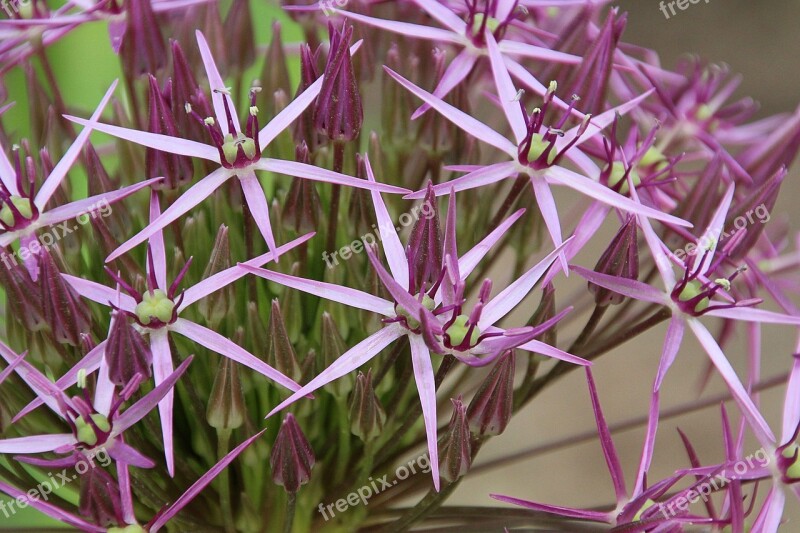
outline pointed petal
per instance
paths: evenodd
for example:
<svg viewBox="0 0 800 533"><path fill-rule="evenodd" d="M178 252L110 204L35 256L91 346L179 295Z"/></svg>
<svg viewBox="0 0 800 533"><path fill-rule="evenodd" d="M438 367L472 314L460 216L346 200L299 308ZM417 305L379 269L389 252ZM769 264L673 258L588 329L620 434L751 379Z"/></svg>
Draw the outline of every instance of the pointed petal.
<svg viewBox="0 0 800 533"><path fill-rule="evenodd" d="M602 450L609 471L611 476L615 491L617 503L622 503L627 497L627 491L624 479L624 473L609 429L604 416L597 392L596 385L590 369L586 367L586 377Z"/></svg>
<svg viewBox="0 0 800 533"><path fill-rule="evenodd" d="M621 195L604 186L597 182L561 167L553 166L545 171L548 178L560 184L571 188L608 205L630 213L641 215L674 225L686 227L692 227L691 223L636 202L629 198Z"/></svg>
<svg viewBox="0 0 800 533"><path fill-rule="evenodd" d="M34 202L37 208L42 211L49 200L58 188L66 176L68 171L76 160L89 137L92 131L92 127L85 127L50 173L44 182L36 195ZM117 85L117 80L115 80L106 92L104 96L90 119L91 122L96 122L103 112Z"/></svg>
<svg viewBox="0 0 800 533"><path fill-rule="evenodd" d="M557 348L549 345L541 341L536 340L532 340L518 347L518 348L528 351L541 354L545 356L582 366L590 366L591 362L582 358L575 356Z"/></svg>
<svg viewBox="0 0 800 533"><path fill-rule="evenodd" d="M257 177L252 171L244 175L239 176L240 183L249 211L266 242L268 250L277 258L278 256L277 247L273 233L269 216L269 207L265 193Z"/></svg>
<svg viewBox="0 0 800 533"><path fill-rule="evenodd" d="M175 468L174 459L173 430L174 404L174 391L172 387L177 377L171 383L168 379L173 373L174 368L168 334L166 329L150 332L150 342L153 359L153 377L157 388L164 383L170 383L168 387L160 389L159 398L144 404L144 399L125 412L126 416L132 409L134 413L124 420L130 426L140 412L143 416L157 404L161 423L162 435L168 473L170 477L174 477Z"/></svg>
<svg viewBox="0 0 800 533"><path fill-rule="evenodd" d="M196 37L199 49L204 66L211 91L212 102L216 116L217 121L224 135L230 133L228 126L228 120L224 105L224 100L227 99L231 112L231 118L234 126L237 132L242 132L232 99L226 93L228 92L217 67L204 36L200 30L196 30Z"/></svg>
<svg viewBox="0 0 800 533"><path fill-rule="evenodd" d="M634 299L646 301L651 303L666 304L667 296L651 286L638 281L595 272L573 264L570 268L586 280L605 288Z"/></svg>
<svg viewBox="0 0 800 533"><path fill-rule="evenodd" d="M800 424L800 356L794 356L793 365L786 388L785 399L783 413L783 418L781 443L787 443L794 435L795 430Z"/></svg>
<svg viewBox="0 0 800 533"><path fill-rule="evenodd" d="M568 64L578 64L582 61L582 57L547 48L508 39L504 39L497 45L499 53L513 55L555 63ZM491 35L488 31L486 35Z"/></svg>
<svg viewBox="0 0 800 533"><path fill-rule="evenodd" d="M167 278L167 266L166 249L164 240L163 231L158 231L149 238L149 246L152 256L152 260L155 272L153 272L158 287L165 291L168 289ZM149 223L152 224L160 217L161 213L160 202L157 191L151 191L150 206ZM148 263L148 271L150 266Z"/></svg>
<svg viewBox="0 0 800 533"><path fill-rule="evenodd" d="M455 179L434 186L433 190L437 197L452 192L458 192L492 184L507 178L518 172L515 162L508 161L479 167L479 168ZM420 199L425 197L426 189L424 189L404 196L404 199Z"/></svg>
<svg viewBox="0 0 800 533"><path fill-rule="evenodd" d="M371 194L382 244L391 274L397 282L407 290L409 286L409 268L405 250L400 240L394 224L379 191L371 190ZM374 183L376 182L368 155L365 155L364 161L368 180Z"/></svg>
<svg viewBox="0 0 800 533"><path fill-rule="evenodd" d="M726 217L733 199L735 187L734 182L730 184L718 207L708 225L705 232L700 240L708 243L706 248L709 252L705 257L696 271L705 274L712 263L714 259L715 252L719 243L720 237L723 231Z"/></svg>
<svg viewBox="0 0 800 533"><path fill-rule="evenodd" d="M514 135L517 145L522 143L527 133L527 127L518 102L518 95L504 62L498 45L492 33L486 31L486 44L500 104Z"/></svg>
<svg viewBox="0 0 800 533"><path fill-rule="evenodd" d="M384 66L384 70L392 77L413 94L424 101L457 126L469 134L499 149L513 157L517 158L517 146L507 139L486 125L410 82L389 68Z"/></svg>
<svg viewBox="0 0 800 533"><path fill-rule="evenodd" d="M231 176L227 169L220 168L199 181L172 203L168 209L154 222L150 224L108 256L105 262L110 262L142 243L209 197L213 193Z"/></svg>
<svg viewBox="0 0 800 533"><path fill-rule="evenodd" d="M335 284L306 279L264 269L256 268L248 264L239 264L238 267L245 271L281 285L312 294L318 297L353 307L370 311L386 316L394 316L394 306L391 302L364 292Z"/></svg>
<svg viewBox="0 0 800 533"><path fill-rule="evenodd" d="M664 344L657 374L654 385L654 391L660 390L664 377L674 361L679 350L685 330L685 323L682 316L678 315L674 315L670 321Z"/></svg>
<svg viewBox="0 0 800 533"><path fill-rule="evenodd" d="M438 98L443 99L470 74L478 58L471 50L465 48L451 61L438 83L432 94ZM415 110L411 116L411 120L415 120L431 108L429 104L425 103Z"/></svg>
<svg viewBox="0 0 800 533"><path fill-rule="evenodd" d="M434 489L438 492L440 487L437 427L435 376L433 371L430 352L423 338L417 335L409 336L411 350L412 362L416 384L421 404L427 439L429 462L431 466L431 474L433 479Z"/></svg>
<svg viewBox="0 0 800 533"><path fill-rule="evenodd" d="M186 289L183 293L183 297L179 311L230 284L246 275L247 271L236 265L215 274L207 278ZM315 233L311 232L277 248L278 254L283 254L293 249L297 246L307 241L313 237ZM270 251L242 264L251 267L258 267L274 260L275 256Z"/></svg>
<svg viewBox="0 0 800 533"><path fill-rule="evenodd" d="M113 446L109 448L108 453L118 462L124 463L126 465L133 466L139 468L152 468L155 466L155 462L137 450L118 439L114 442Z"/></svg>
<svg viewBox="0 0 800 533"><path fill-rule="evenodd" d="M489 496L496 500L520 506L533 510L568 518L572 518L597 522L607 522L610 517L608 513L604 513L596 511L590 511L536 503L503 495L493 494Z"/></svg>
<svg viewBox="0 0 800 533"><path fill-rule="evenodd" d="M316 99L320 91L324 81L323 75L312 84L276 115L260 130L258 136L259 144L263 149L266 147L295 121Z"/></svg>
<svg viewBox="0 0 800 533"><path fill-rule="evenodd" d="M63 115L66 119L84 126L91 126L93 130L97 131L144 146L174 154L205 159L220 164L219 151L213 146L177 137L147 132L101 123L93 123L87 120L69 115Z"/></svg>
<svg viewBox="0 0 800 533"><path fill-rule="evenodd" d="M0 373L0 384L12 374L19 363L21 363L29 352L25 352L9 363L7 367Z"/></svg>
<svg viewBox="0 0 800 533"><path fill-rule="evenodd" d="M465 34L466 30L466 23L453 11L444 5L437 2L431 2L427 0L412 0L415 4L433 18L453 32L460 34Z"/></svg>
<svg viewBox="0 0 800 533"><path fill-rule="evenodd" d="M115 385L110 381L108 365L105 356L100 361L98 376L93 403L94 409L104 416L108 416L113 402L115 390Z"/></svg>
<svg viewBox="0 0 800 533"><path fill-rule="evenodd" d="M770 428L746 391L727 358L709 331L697 319L688 319L688 324L727 384L733 396L736 400L754 432L758 435L760 441L768 440L774 442L775 438Z"/></svg>
<svg viewBox="0 0 800 533"><path fill-rule="evenodd" d="M309 382L272 410L267 416L268 418L305 396L317 390L327 384L355 370L370 360L391 343L407 333L401 326L394 324L383 328L365 339L343 354L328 367Z"/></svg>
<svg viewBox="0 0 800 533"><path fill-rule="evenodd" d="M543 219L555 247L561 249L563 243L559 216L555 200L549 187L545 180L538 178L532 177L531 181L536 201ZM566 275L568 272L568 267L565 255L561 252L559 259L563 271Z"/></svg>
<svg viewBox="0 0 800 533"><path fill-rule="evenodd" d="M87 215L107 204L112 204L121 200L142 189L160 181L161 178L155 178L122 188L116 191L101 194L84 199L75 201L49 210L41 214L38 221L41 226L50 226L81 215Z"/></svg>
<svg viewBox="0 0 800 533"><path fill-rule="evenodd" d="M40 498L30 498L26 492L17 489L0 481L0 490L15 499L20 499L28 505L48 516L62 522L79 530L91 533L105 533L106 529L87 522L79 517L65 511L54 505L44 501Z"/></svg>
<svg viewBox="0 0 800 533"><path fill-rule="evenodd" d="M711 310L706 313L709 316L727 319L738 320L748 322L753 322L775 324L800 325L800 316L796 316L748 307L737 307L739 308L716 309Z"/></svg>
<svg viewBox="0 0 800 533"><path fill-rule="evenodd" d="M99 284L92 281L66 274L61 275L69 285L81 296L97 303L108 306L111 301L116 303L118 294L114 289ZM134 312L136 306L136 302L133 298L126 294L119 294L119 305L120 309L130 312Z"/></svg>
<svg viewBox="0 0 800 533"><path fill-rule="evenodd" d="M342 185L352 187L396 194L405 194L411 192L407 189L383 183L371 183L367 181L311 165L302 163L275 159L263 158L254 164L254 168L304 179Z"/></svg>
<svg viewBox="0 0 800 533"><path fill-rule="evenodd" d="M183 335L204 347L247 367L263 375L269 379L293 391L298 390L301 386L249 352L218 333L198 324L189 321L185 319L178 319L171 327L172 331Z"/></svg>
<svg viewBox="0 0 800 533"><path fill-rule="evenodd" d="M645 435L645 441L643 445L642 452L636 478L636 482L633 493L632 498L638 498L645 489L646 477L651 465L652 457L655 445L655 440L658 427L660 398L658 391L654 391L651 396L647 429Z"/></svg>
<svg viewBox="0 0 800 533"><path fill-rule="evenodd" d="M244 441L230 452L207 472L173 503L167 507L165 511L158 516L147 529L152 533L156 533L183 508L201 492L234 460L249 446L267 430L262 431Z"/></svg>
<svg viewBox="0 0 800 533"><path fill-rule="evenodd" d="M460 258L458 262L459 270L462 279L466 280L471 273L490 250L505 234L510 228L524 213L526 209L520 209L514 213L505 220L487 236Z"/></svg>
<svg viewBox="0 0 800 533"><path fill-rule="evenodd" d="M76 445L76 440L72 433L60 434L30 436L0 440L0 453L5 454L29 454L49 452L53 451L61 447Z"/></svg>
<svg viewBox="0 0 800 533"><path fill-rule="evenodd" d="M349 19L364 23L377 28L382 29L401 35L412 38L418 38L454 44L464 44L464 38L460 35L446 30L420 25L365 16L354 12L345 11L336 9L336 11Z"/></svg>
<svg viewBox="0 0 800 533"><path fill-rule="evenodd" d="M570 238L558 247L494 297L484 306L479 323L479 329L484 330L504 317L513 309L528 295L539 280L550 267L570 240Z"/></svg>

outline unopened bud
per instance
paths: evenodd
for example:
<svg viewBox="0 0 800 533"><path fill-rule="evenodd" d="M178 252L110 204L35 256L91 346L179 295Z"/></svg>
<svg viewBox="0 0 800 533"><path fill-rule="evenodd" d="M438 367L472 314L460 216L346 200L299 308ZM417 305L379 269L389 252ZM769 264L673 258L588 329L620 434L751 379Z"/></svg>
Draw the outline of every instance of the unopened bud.
<svg viewBox="0 0 800 533"><path fill-rule="evenodd" d="M441 477L450 482L454 482L467 473L471 465L472 455L469 426L466 419L466 409L460 397L452 400L453 412L446 434L442 439L443 443L440 447L439 456Z"/></svg>
<svg viewBox="0 0 800 533"><path fill-rule="evenodd" d="M311 447L292 414L287 414L282 424L272 450L270 461L273 481L277 484L283 486L288 493L296 493L302 485L310 481L311 471L315 463L315 458Z"/></svg>
<svg viewBox="0 0 800 533"><path fill-rule="evenodd" d="M636 222L634 217L629 217L625 223L616 234L600 258L594 270L599 273L611 276L634 280L638 279L638 272L639 266ZM624 296L589 282L588 287L591 292L595 294L595 301L598 306L616 305L624 301Z"/></svg>
<svg viewBox="0 0 800 533"><path fill-rule="evenodd" d="M489 374L484 380L470 403L467 412L470 428L474 434L481 436L501 434L507 426L511 418L513 406L514 378L514 372L516 360L514 351L510 349L495 365Z"/></svg>
<svg viewBox="0 0 800 533"><path fill-rule="evenodd" d="M363 440L368 441L377 437L382 433L386 418L386 414L381 405L372 385L371 368L365 376L362 372L358 373L350 402L350 410L351 432Z"/></svg>
<svg viewBox="0 0 800 533"><path fill-rule="evenodd" d="M222 357L214 381L206 413L208 424L218 430L230 430L238 428L243 424L246 411L242 387L239 375L238 364L226 357Z"/></svg>

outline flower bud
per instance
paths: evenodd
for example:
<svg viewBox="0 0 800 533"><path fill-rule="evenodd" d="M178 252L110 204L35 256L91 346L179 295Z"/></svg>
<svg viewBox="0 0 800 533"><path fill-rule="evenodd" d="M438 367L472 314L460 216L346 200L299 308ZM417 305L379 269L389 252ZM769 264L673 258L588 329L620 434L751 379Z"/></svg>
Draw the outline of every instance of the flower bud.
<svg viewBox="0 0 800 533"><path fill-rule="evenodd" d="M59 269L49 251L43 249L39 255L40 281L40 294L45 320L50 327L54 338L59 342L75 346L79 345L82 333L89 331L90 321L88 310L72 288L63 278Z"/></svg>
<svg viewBox="0 0 800 533"><path fill-rule="evenodd" d="M314 108L309 108L295 122L293 133L294 138L297 144L303 143L307 143L311 151L314 152L319 144L318 134L314 126ZM319 78L319 74L317 69L316 54L312 53L311 48L307 45L302 45L300 49L301 73L300 82L295 96L299 96Z"/></svg>
<svg viewBox="0 0 800 533"><path fill-rule="evenodd" d="M302 179L292 180L284 205L283 218L284 222L288 221L297 233L304 233L314 230L318 227L321 210L320 199L313 181ZM295 158L297 162L311 164L308 146L303 143L297 146Z"/></svg>
<svg viewBox="0 0 800 533"><path fill-rule="evenodd" d="M144 378L149 378L151 374L152 353L149 345L138 331L130 324L126 315L120 312L115 312L111 329L105 349L105 356L108 367L109 377L112 383L121 387L127 385L136 374L140 374Z"/></svg>
<svg viewBox="0 0 800 533"><path fill-rule="evenodd" d="M173 60L173 72L171 88L171 100L175 115L176 123L182 136L204 142L207 137L207 132L205 127L192 118L190 114L185 112L187 103L202 117L212 116L211 106L204 92L200 87L182 49L177 40L170 40Z"/></svg>
<svg viewBox="0 0 800 533"><path fill-rule="evenodd" d="M252 15L248 0L233 0L224 22L223 29L225 35L229 37L226 41L228 63L240 73L247 69L253 62L255 58L255 46L252 22Z"/></svg>
<svg viewBox="0 0 800 533"><path fill-rule="evenodd" d="M629 216L625 223L616 234L609 245L603 253L597 263L594 270L599 273L633 280L637 280L639 266L636 222L634 217ZM616 305L624 301L624 296L589 282L587 287L595 296L595 301L598 306Z"/></svg>
<svg viewBox="0 0 800 533"><path fill-rule="evenodd" d="M281 36L281 26L279 22L275 21L272 26L272 38L269 45L260 78L262 85L262 91L259 96L259 106L265 109L267 116L272 116L276 115L275 103L272 97L276 92L281 91L285 94L291 94L291 83ZM306 180L293 180L297 182Z"/></svg>
<svg viewBox="0 0 800 533"><path fill-rule="evenodd" d="M80 490L79 509L80 515L91 520L92 522L105 526L124 523L120 493L120 489L113 477L107 472L81 456L79 460L86 462L90 465L87 471L80 476Z"/></svg>
<svg viewBox="0 0 800 533"><path fill-rule="evenodd" d="M310 481L311 471L315 463L315 458L311 447L292 414L286 415L278 434L271 453L270 460L273 481L277 484L283 486L288 493L296 493L302 485Z"/></svg>
<svg viewBox="0 0 800 533"><path fill-rule="evenodd" d="M322 312L322 321L321 358L320 364L322 368L327 368L332 364L343 354L347 351L347 346L343 339L339 329L331 314L327 312ZM353 386L352 376L348 374L330 383L326 387L330 392L336 396L344 396L349 393Z"/></svg>
<svg viewBox="0 0 800 533"><path fill-rule="evenodd" d="M215 329L220 323L233 309L234 301L234 292L232 283L210 294L198 302L198 310L210 326ZM220 225L209 260L203 275L204 279L230 268L232 263L227 225Z"/></svg>
<svg viewBox="0 0 800 533"><path fill-rule="evenodd" d="M441 477L450 482L454 482L468 472L472 461L472 455L469 426L466 419L466 409L460 397L451 400L454 410L447 431L440 444L439 456Z"/></svg>
<svg viewBox="0 0 800 533"><path fill-rule="evenodd" d="M165 65L166 52L162 34L149 0L129 0L125 2L127 26L120 49L123 65L131 79L148 72L155 73Z"/></svg>
<svg viewBox="0 0 800 533"><path fill-rule="evenodd" d="M296 380L300 378L301 372L294 349L290 340L278 299L273 299L272 304L269 335L270 339L269 350L268 363L282 373L292 379Z"/></svg>
<svg viewBox="0 0 800 533"><path fill-rule="evenodd" d="M3 288L6 296L7 307L10 312L7 316L7 326L16 319L29 331L39 331L47 327L41 300L31 296L37 294L38 290L27 269L19 263L15 255L9 254L6 250L0 249L0 260L2 264L0 268L0 284Z"/></svg>
<svg viewBox="0 0 800 533"><path fill-rule="evenodd" d="M193 164L189 158L169 152L147 148L146 153L146 174L147 178L162 177L166 179L153 186L154 190L163 187L173 189L191 180L193 176ZM174 117L158 86L155 76L149 75L149 103L150 107L149 132L174 137L179 137L177 125Z"/></svg>
<svg viewBox="0 0 800 533"><path fill-rule="evenodd" d="M351 432L366 442L378 437L382 433L386 418L386 414L381 405L372 385L371 368L366 375L359 371L356 380L350 403L350 410Z"/></svg>
<svg viewBox="0 0 800 533"><path fill-rule="evenodd" d="M240 427L244 422L246 411L243 392L239 374L238 364L226 357L222 357L216 374L210 396L206 414L209 425L219 430L231 430Z"/></svg>
<svg viewBox="0 0 800 533"><path fill-rule="evenodd" d="M314 121L317 131L334 141L351 141L358 137L363 121L363 110L357 80L353 69L350 51L350 45L353 33L353 27L343 27L341 31L335 29L332 23L329 23L330 52L324 73L324 81L314 109Z"/></svg>
<svg viewBox="0 0 800 533"><path fill-rule="evenodd" d="M421 291L423 285L428 288L437 281L440 275L443 262L443 253L438 205L431 182L429 182L426 196L422 204L414 208L418 214L410 236L407 251L411 274L413 278L410 282L410 291L414 293Z"/></svg>
<svg viewBox="0 0 800 533"><path fill-rule="evenodd" d="M467 415L471 431L478 436L499 435L505 430L511 418L513 408L514 374L516 359L514 351L510 350L502 356L482 383L469 405Z"/></svg>

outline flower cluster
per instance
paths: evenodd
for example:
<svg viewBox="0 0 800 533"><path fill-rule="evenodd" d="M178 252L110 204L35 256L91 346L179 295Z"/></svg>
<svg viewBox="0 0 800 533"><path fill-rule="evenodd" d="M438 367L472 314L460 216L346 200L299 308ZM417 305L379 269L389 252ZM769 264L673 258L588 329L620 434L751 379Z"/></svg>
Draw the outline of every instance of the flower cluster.
<svg viewBox="0 0 800 533"><path fill-rule="evenodd" d="M739 80L726 69L691 57L674 72L661 67L656 53L622 42L627 17L605 0L357 0L258 7L247 1L174 0L72 1L59 8L32 0L0 23L0 72L23 72L25 81L0 108L0 285L5 296L0 379L0 493L82 531L128 533L167 531L351 531L370 524L398 532L438 516L479 529L556 521L564 531L588 521L623 531L779 531L787 503L800 497L800 353L776 354L788 372L770 384L786 388L782 432L775 433L761 411L761 328L792 335L800 325L797 237L770 219L783 181L800 147L800 111L757 120L752 99L732 100ZM503 433L513 416L578 368L584 375L599 440L616 495L603 506L585 510L485 491L486 497L524 508L520 513L457 517L443 507L488 441ZM667 463L672 474L661 480L647 476L656 457L665 381L692 334L707 356L707 377L725 383L720 456L704 464L684 433L688 462ZM593 374L605 355L649 330L664 331L659 364L652 369L645 437L632 486L627 482ZM107 26L110 40L91 44L118 56L121 74L90 112L62 95L59 69L47 57L63 36L95 24ZM326 502L357 492L416 451L431 465L333 518L315 512ZM66 485L50 496L30 489L51 470L81 468L78 491ZM333 270L326 258L351 241L366 251ZM747 372L737 371L729 354L735 341L747 346ZM69 230L69 221L100 206L109 211ZM392 213L418 212L422 201L427 215L397 226ZM277 16L266 43L255 20ZM48 228L62 226L62 239L43 242ZM566 293L568 277L582 280L579 293ZM761 445L754 461L747 435ZM20 121L17 99L31 112ZM114 461L91 462L101 451Z"/></svg>

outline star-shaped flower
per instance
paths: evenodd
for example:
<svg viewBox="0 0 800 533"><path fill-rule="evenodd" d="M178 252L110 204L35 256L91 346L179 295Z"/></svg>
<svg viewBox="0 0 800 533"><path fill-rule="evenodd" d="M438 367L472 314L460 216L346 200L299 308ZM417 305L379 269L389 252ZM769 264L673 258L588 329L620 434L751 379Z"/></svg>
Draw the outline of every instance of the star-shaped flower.
<svg viewBox="0 0 800 533"><path fill-rule="evenodd" d="M265 279L333 301L382 315L385 326L346 352L326 369L268 414L272 415L306 395L362 366L394 341L406 336L410 343L413 368L426 428L429 457L438 458L435 379L430 353L451 354L469 365L486 365L510 348L520 348L577 364L588 365L586 361L534 339L560 320L568 309L536 328L501 329L494 325L504 317L527 295L556 258L559 250L551 253L493 299L489 299L490 283L482 285L479 302L469 315L462 314L465 281L480 261L523 213L519 211L510 217L466 254L458 256L455 238L455 195L451 195L445 239L443 264L436 267L441 274L439 280L428 288L422 280L417 280L408 256L418 253L410 247L406 252L379 192L371 191L382 244L391 274L384 269L371 248L367 248L370 259L384 285L395 301L390 301L361 291L328 283L310 280L243 265L243 269ZM439 489L438 461L432 459L432 475L435 488ZM375 180L368 158L364 162L370 182Z"/></svg>
<svg viewBox="0 0 800 533"><path fill-rule="evenodd" d="M209 145L181 138L129 129L68 116L70 120L85 125L91 124L96 130L158 150L204 159L220 165L218 169L200 180L169 206L161 216L121 246L106 259L108 263L140 244L199 204L230 179L234 177L238 179L251 214L275 257L279 255L271 227L268 201L255 171L264 171L312 180L391 193L405 193L409 191L400 187L369 182L304 163L261 157L262 150L293 122L317 97L324 81L322 76L277 115L261 130L258 126L258 110L255 104L256 90L252 91L246 128L242 130L228 90L225 86L202 33L197 31L197 41L211 88L213 105L216 117L195 117L204 122L213 143ZM358 49L359 42L351 48L351 53ZM192 113L191 105L186 105L187 112Z"/></svg>

